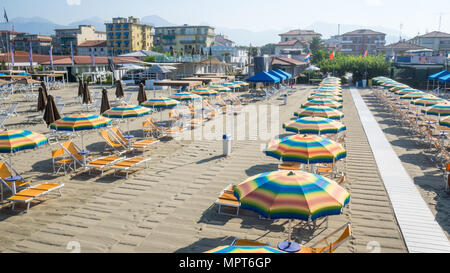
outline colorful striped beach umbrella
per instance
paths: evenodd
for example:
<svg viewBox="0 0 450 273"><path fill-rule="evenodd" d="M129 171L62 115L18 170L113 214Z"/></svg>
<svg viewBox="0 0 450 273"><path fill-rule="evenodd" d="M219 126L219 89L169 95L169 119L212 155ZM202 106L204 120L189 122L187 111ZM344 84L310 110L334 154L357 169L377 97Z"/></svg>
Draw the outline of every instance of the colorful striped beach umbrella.
<svg viewBox="0 0 450 273"><path fill-rule="evenodd" d="M419 90L410 88L402 88L404 89L400 89L396 91L393 92L397 95L401 95L400 96L412 93L415 93L420 92Z"/></svg>
<svg viewBox="0 0 450 273"><path fill-rule="evenodd" d="M290 132L301 134L314 134L318 135L327 134L336 134L342 131L346 131L346 126L343 124L334 120L318 117L304 117L306 118L301 118L294 121L291 121L283 124L283 129Z"/></svg>
<svg viewBox="0 0 450 273"><path fill-rule="evenodd" d="M411 100L421 98L426 96L430 94L423 92L412 92L414 93L409 93L400 97L400 99L406 100L405 99Z"/></svg>
<svg viewBox="0 0 450 273"><path fill-rule="evenodd" d="M445 117L447 118L440 119L439 124L441 126L450 127L450 117Z"/></svg>
<svg viewBox="0 0 450 273"><path fill-rule="evenodd" d="M111 120L102 116L95 115L89 114L83 114L79 115L73 115L67 116L57 121L50 125L50 129L58 131L63 131L76 132L81 131L92 130L102 128L107 126L111 124ZM81 134L82 147L83 151L85 147L84 144L84 136L85 135Z"/></svg>
<svg viewBox="0 0 450 273"><path fill-rule="evenodd" d="M105 111L102 115L105 117L116 119L126 119L128 130L128 135L130 132L129 123L129 119L134 118L141 117L150 114L152 111L146 107L139 106L133 105L127 105L123 106L113 107L112 109Z"/></svg>
<svg viewBox="0 0 450 273"><path fill-rule="evenodd" d="M322 117L332 119L341 119L345 116L344 115L341 111L325 106L312 106L301 109L297 112L294 113L295 116L300 118L305 117Z"/></svg>
<svg viewBox="0 0 450 273"><path fill-rule="evenodd" d="M427 115L432 115L442 117L446 116L450 116L450 103L439 103L421 110L421 112Z"/></svg>
<svg viewBox="0 0 450 273"><path fill-rule="evenodd" d="M280 250L273 248L269 246L221 246L206 252L204 253L221 253L225 254L229 253L242 254L261 254L282 253L287 253Z"/></svg>
<svg viewBox="0 0 450 273"><path fill-rule="evenodd" d="M340 109L344 106L342 104L338 102L331 99L310 99L306 104L302 105L302 108L305 108L311 106L325 106L336 109Z"/></svg>
<svg viewBox="0 0 450 273"><path fill-rule="evenodd" d="M326 94L316 93L318 94L314 94L307 99L321 98L325 98L334 100L338 102L343 102L343 101L342 97L337 96L330 94L328 94L324 93Z"/></svg>
<svg viewBox="0 0 450 273"><path fill-rule="evenodd" d="M0 153L9 153L9 154L18 152L24 150L30 149L34 149L48 143L48 140L44 135L24 130L7 130L0 132Z"/></svg>
<svg viewBox="0 0 450 273"><path fill-rule="evenodd" d="M150 108L161 109L172 108L180 105L182 104L178 101L173 99L167 98L160 98L158 99L151 99L145 102L140 106L142 106Z"/></svg>
<svg viewBox="0 0 450 273"><path fill-rule="evenodd" d="M432 96L427 96L411 101L411 104L415 105L424 106L430 106L445 102L447 100L442 99L438 97Z"/></svg>
<svg viewBox="0 0 450 273"><path fill-rule="evenodd" d="M343 209L350 201L350 193L348 192L334 181L319 175L301 171L275 171L260 174L252 177L235 187L234 194L241 204L241 208L253 211L271 220L282 219L314 220L322 217L341 214Z"/></svg>
<svg viewBox="0 0 450 273"><path fill-rule="evenodd" d="M202 97L198 95L193 93L179 93L172 95L170 98L180 101L191 101L200 100L201 98Z"/></svg>
<svg viewBox="0 0 450 273"><path fill-rule="evenodd" d="M342 145L327 138L315 135L296 135L287 137L269 142L265 150L265 154L286 162L297 162L306 164L329 163L334 163L339 160L344 158L348 155L346 151L342 146Z"/></svg>
<svg viewBox="0 0 450 273"><path fill-rule="evenodd" d="M229 88L224 86L210 86L210 88L221 93L225 93L230 92L233 90Z"/></svg>
<svg viewBox="0 0 450 273"><path fill-rule="evenodd" d="M191 92L197 95L204 96L216 96L220 93L219 92L209 89L205 90L201 90L195 89L195 90Z"/></svg>

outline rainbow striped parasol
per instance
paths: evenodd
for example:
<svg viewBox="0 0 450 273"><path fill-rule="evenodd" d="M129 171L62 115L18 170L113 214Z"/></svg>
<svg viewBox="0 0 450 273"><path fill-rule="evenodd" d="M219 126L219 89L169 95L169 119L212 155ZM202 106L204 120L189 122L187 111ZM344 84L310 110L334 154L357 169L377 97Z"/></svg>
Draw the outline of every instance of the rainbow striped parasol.
<svg viewBox="0 0 450 273"><path fill-rule="evenodd" d="M229 253L242 254L261 254L282 253L287 253L280 250L273 248L269 246L221 246L206 252L204 253L221 253L225 254Z"/></svg>
<svg viewBox="0 0 450 273"><path fill-rule="evenodd" d="M344 116L344 114L338 110L325 106L312 106L301 109L293 114L297 117L322 117L332 119L342 119Z"/></svg>
<svg viewBox="0 0 450 273"><path fill-rule="evenodd" d="M18 152L24 150L30 149L34 149L48 143L48 140L44 135L24 130L7 130L0 132L0 153L9 153L9 154Z"/></svg>
<svg viewBox="0 0 450 273"><path fill-rule="evenodd" d="M343 124L334 120L318 117L304 117L306 118L301 118L294 121L286 122L288 123L283 124L283 128L287 131L296 133L301 134L314 134L318 135L327 134L336 134L342 131L346 131L346 126Z"/></svg>
<svg viewBox="0 0 450 273"><path fill-rule="evenodd" d="M429 95L431 96L427 96L411 101L411 104L415 105L424 106L430 106L445 102L447 101L438 97L433 96Z"/></svg>
<svg viewBox="0 0 450 273"><path fill-rule="evenodd" d="M232 83L234 84L237 85L235 84L242 86L248 86L251 84L241 81L237 81Z"/></svg>
<svg viewBox="0 0 450 273"><path fill-rule="evenodd" d="M201 98L202 97L198 95L193 93L179 93L172 95L170 98L180 101L189 101L200 100Z"/></svg>
<svg viewBox="0 0 450 273"><path fill-rule="evenodd" d="M102 114L105 117L111 118L118 119L132 118L139 117L150 114L151 110L145 107L132 105L127 105L125 106L119 106L108 110Z"/></svg>
<svg viewBox="0 0 450 273"><path fill-rule="evenodd" d="M406 99L411 100L421 98L426 96L430 94L423 92L414 92L412 93L411 93L401 96L400 99Z"/></svg>
<svg viewBox="0 0 450 273"><path fill-rule="evenodd" d="M339 160L344 158L348 155L346 151L342 146L342 145L327 138L315 135L295 135L293 136L287 137L269 142L265 150L265 154L283 161L290 162L297 162L306 164L329 163L334 163Z"/></svg>
<svg viewBox="0 0 450 273"><path fill-rule="evenodd" d="M421 110L422 113L429 115L440 116L438 117L445 116L450 116L450 103L439 103Z"/></svg>
<svg viewBox="0 0 450 273"><path fill-rule="evenodd" d="M323 98L330 99L334 100L338 102L343 102L343 101L342 97L337 96L330 94L325 94L318 93L314 94L307 99Z"/></svg>
<svg viewBox="0 0 450 273"><path fill-rule="evenodd" d="M405 95L407 94L420 92L419 90L410 88L404 88L399 90L398 90L394 92L397 95Z"/></svg>
<svg viewBox="0 0 450 273"><path fill-rule="evenodd" d="M233 89L237 89L241 87L239 84L231 83L223 83L223 86Z"/></svg>
<svg viewBox="0 0 450 273"><path fill-rule="evenodd" d="M83 114L79 115L73 115L67 116L57 121L50 125L50 129L60 131L69 131L73 132L78 131L91 130L100 128L108 126L111 122L110 118L106 118L101 116L89 114Z"/></svg>
<svg viewBox="0 0 450 273"><path fill-rule="evenodd" d="M158 99L151 99L141 104L141 106L152 108L162 109L165 108L172 108L180 105L182 104L178 101L173 99L167 98L160 98Z"/></svg>
<svg viewBox="0 0 450 273"><path fill-rule="evenodd" d="M233 90L227 87L221 86L210 86L210 88L221 93L225 93L230 92Z"/></svg>
<svg viewBox="0 0 450 273"><path fill-rule="evenodd" d="M306 221L332 215L338 215L342 213L342 209L350 202L350 193L336 183L336 182L322 176L301 171L276 171L260 174L252 177L235 187L234 194L241 203L241 208L251 210L271 220L282 219L297 219Z"/></svg>
<svg viewBox="0 0 450 273"><path fill-rule="evenodd" d="M325 106L336 109L340 109L344 106L342 104L336 101L329 99L311 99L305 104L301 106L304 108L311 106Z"/></svg>
<svg viewBox="0 0 450 273"><path fill-rule="evenodd" d="M195 89L195 90L191 92L197 95L204 96L216 96L220 93L219 92L209 89L203 90Z"/></svg>
<svg viewBox="0 0 450 273"><path fill-rule="evenodd" d="M447 127L450 127L450 117L445 117L447 118L444 118L439 121L439 125Z"/></svg>

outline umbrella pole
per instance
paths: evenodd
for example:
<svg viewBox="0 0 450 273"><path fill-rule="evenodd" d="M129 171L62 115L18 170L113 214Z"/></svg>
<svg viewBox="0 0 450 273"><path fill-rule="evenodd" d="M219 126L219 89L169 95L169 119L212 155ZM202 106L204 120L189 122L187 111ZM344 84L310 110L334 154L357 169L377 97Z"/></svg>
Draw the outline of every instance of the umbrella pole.
<svg viewBox="0 0 450 273"><path fill-rule="evenodd" d="M291 226L292 222L292 219L289 219L288 228L289 232L288 230L288 239L289 245L292 241L292 230Z"/></svg>
<svg viewBox="0 0 450 273"><path fill-rule="evenodd" d="M11 183L12 189L12 191L13 197L16 193L16 185L15 181L12 181ZM10 153L9 155L9 164L10 168L14 171L14 169L12 167L12 158Z"/></svg>

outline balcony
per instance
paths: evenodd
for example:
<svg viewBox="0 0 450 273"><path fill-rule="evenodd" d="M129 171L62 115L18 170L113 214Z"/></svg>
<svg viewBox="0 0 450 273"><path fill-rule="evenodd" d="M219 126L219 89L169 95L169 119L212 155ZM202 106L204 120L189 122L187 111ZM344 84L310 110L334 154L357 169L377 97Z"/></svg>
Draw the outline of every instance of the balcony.
<svg viewBox="0 0 450 273"><path fill-rule="evenodd" d="M342 44L351 44L354 42L352 40L349 40L345 41L341 41Z"/></svg>
<svg viewBox="0 0 450 273"><path fill-rule="evenodd" d="M351 52L354 50L352 49L344 48L339 51L343 52Z"/></svg>

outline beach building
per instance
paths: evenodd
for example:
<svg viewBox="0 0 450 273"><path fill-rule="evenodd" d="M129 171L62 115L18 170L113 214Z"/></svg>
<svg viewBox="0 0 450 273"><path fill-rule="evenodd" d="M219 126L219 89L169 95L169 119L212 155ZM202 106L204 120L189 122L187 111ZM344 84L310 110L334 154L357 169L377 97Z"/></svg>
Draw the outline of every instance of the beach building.
<svg viewBox="0 0 450 273"><path fill-rule="evenodd" d="M280 43L281 42L285 42L289 41L296 40L307 42L311 42L314 37L319 38L323 37L322 36L321 34L317 33L313 30L302 30L298 29L296 30L292 30L288 32L280 34L279 35L281 39Z"/></svg>
<svg viewBox="0 0 450 273"><path fill-rule="evenodd" d="M419 46L428 48L433 49L434 53L439 54L443 53L442 54L447 56L450 52L450 34L438 31L434 31L423 35L419 35L410 40L409 39L409 43Z"/></svg>
<svg viewBox="0 0 450 273"><path fill-rule="evenodd" d="M280 69L287 72L293 76L295 78L299 76L309 65L309 63L295 59L291 58L283 57L273 57L271 61L271 69L274 70Z"/></svg>
<svg viewBox="0 0 450 273"><path fill-rule="evenodd" d="M367 49L369 54L376 54L377 50L386 44L386 34L379 32L367 29L360 29L356 30L342 34L338 45L339 51L345 54L352 55L363 55Z"/></svg>
<svg viewBox="0 0 450 273"><path fill-rule="evenodd" d="M378 54L382 54L386 56L386 59L390 60L394 57L399 56L403 56L410 55L411 51L418 50L423 50L428 48L422 46L416 45L405 41L401 41L399 42L383 46L378 49Z"/></svg>
<svg viewBox="0 0 450 273"><path fill-rule="evenodd" d="M73 46L75 56L78 54L77 49L79 45L87 41L98 40L106 40L106 33L97 31L96 30L95 26L89 25L81 25L77 28L65 29L55 29L55 36L53 40L54 54L65 55L71 55L71 43Z"/></svg>
<svg viewBox="0 0 450 273"><path fill-rule="evenodd" d="M21 34L23 33L6 30L0 30L0 50L3 54L4 53L8 52L10 47L11 43L17 35Z"/></svg>
<svg viewBox="0 0 450 273"><path fill-rule="evenodd" d="M154 43L154 28L153 26L140 23L140 19L131 16L127 18L119 17L113 18L111 22L104 23L106 24L107 39L108 55L112 55L116 56L140 50L151 50Z"/></svg>
<svg viewBox="0 0 450 273"><path fill-rule="evenodd" d="M81 56L91 56L93 50L95 56L105 57L108 56L107 45L107 41L105 40L91 40L83 43L78 46L78 55Z"/></svg>
<svg viewBox="0 0 450 273"><path fill-rule="evenodd" d="M302 54L306 52L307 44L307 42L298 40L287 40L289 41L284 41L279 43L275 45L275 55L280 55L296 53Z"/></svg>
<svg viewBox="0 0 450 273"><path fill-rule="evenodd" d="M47 35L20 33L21 34L17 34L13 40L14 42L14 49L21 51L27 51L28 53L30 46L31 42L32 52L38 54L44 54L44 55L48 54L52 44L52 36Z"/></svg>
<svg viewBox="0 0 450 273"><path fill-rule="evenodd" d="M228 38L228 37L222 34L220 34L215 36L215 40L214 45L221 45L225 46L234 47L236 46L236 43Z"/></svg>
<svg viewBox="0 0 450 273"><path fill-rule="evenodd" d="M182 51L187 54L191 53L193 49L197 54L200 53L202 47L206 55L207 48L211 47L215 41L215 28L208 26L191 26L186 24L181 26L165 27L156 27L155 38L155 45L160 46L168 53L172 47L174 51Z"/></svg>

